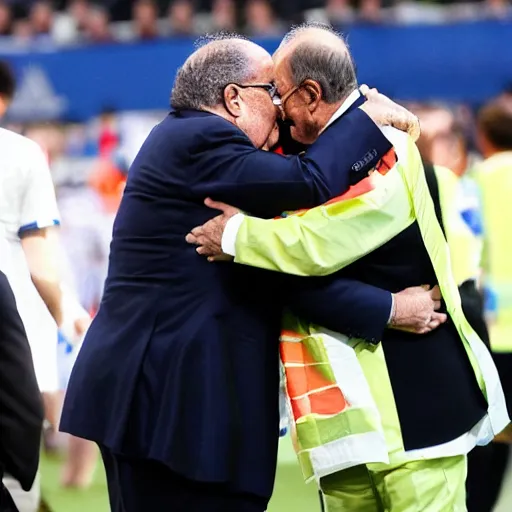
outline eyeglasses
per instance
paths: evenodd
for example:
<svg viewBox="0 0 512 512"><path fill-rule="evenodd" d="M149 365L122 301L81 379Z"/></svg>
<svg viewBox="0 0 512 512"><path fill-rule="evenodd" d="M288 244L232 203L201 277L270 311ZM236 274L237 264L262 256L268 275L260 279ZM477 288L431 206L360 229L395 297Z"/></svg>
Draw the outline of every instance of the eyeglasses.
<svg viewBox="0 0 512 512"><path fill-rule="evenodd" d="M301 85L292 87L287 93L286 93L280 98L280 102L279 104L284 110L284 107L287 101L300 89Z"/></svg>
<svg viewBox="0 0 512 512"><path fill-rule="evenodd" d="M234 83L237 87L244 88L260 88L266 90L269 94L271 98L274 105L279 106L281 105L281 99L277 91L276 85L272 83L252 84L245 84L245 85Z"/></svg>

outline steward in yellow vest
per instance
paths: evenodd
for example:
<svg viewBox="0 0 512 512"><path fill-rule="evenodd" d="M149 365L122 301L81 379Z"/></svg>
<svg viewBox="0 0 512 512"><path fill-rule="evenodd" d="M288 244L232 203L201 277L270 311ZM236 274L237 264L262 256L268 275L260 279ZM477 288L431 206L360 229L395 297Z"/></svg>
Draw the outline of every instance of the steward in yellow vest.
<svg viewBox="0 0 512 512"><path fill-rule="evenodd" d="M489 319L490 339L496 363L508 402L509 413L512 409L512 254L512 243L512 102L502 99L492 102L482 109L478 118L478 144L485 159L479 166L476 173L476 178L480 186L483 210L484 226L483 278L493 304L493 314ZM512 441L512 431L508 437L508 442Z"/></svg>

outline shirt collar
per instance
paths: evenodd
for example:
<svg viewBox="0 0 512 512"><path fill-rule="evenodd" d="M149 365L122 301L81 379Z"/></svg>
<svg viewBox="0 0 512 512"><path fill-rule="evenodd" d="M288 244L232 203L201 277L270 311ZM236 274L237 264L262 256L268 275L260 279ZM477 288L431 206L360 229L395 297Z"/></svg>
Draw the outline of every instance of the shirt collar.
<svg viewBox="0 0 512 512"><path fill-rule="evenodd" d="M344 101L338 109L329 120L320 133L321 133L344 114L345 114L350 107L362 96L358 89L355 89Z"/></svg>

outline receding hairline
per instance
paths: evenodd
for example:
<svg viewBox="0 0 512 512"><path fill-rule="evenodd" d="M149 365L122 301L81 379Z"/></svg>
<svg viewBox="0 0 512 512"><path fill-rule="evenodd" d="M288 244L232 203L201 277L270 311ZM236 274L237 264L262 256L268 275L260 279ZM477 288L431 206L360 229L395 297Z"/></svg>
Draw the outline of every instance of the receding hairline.
<svg viewBox="0 0 512 512"><path fill-rule="evenodd" d="M217 36L204 36L196 42L197 49L192 53L178 70L171 94L171 106L176 109L191 109L202 110L222 104L226 86L230 84L247 84L251 81L266 82L273 80L273 62L270 55L261 47L235 34Z"/></svg>
<svg viewBox="0 0 512 512"><path fill-rule="evenodd" d="M268 55L268 52L255 43L242 37L232 36L234 37L225 37L208 41L201 45L201 38L198 43L199 47L187 60L191 63L195 60L203 57L210 52L221 51L225 49L227 50L231 47L235 46L245 54L248 60L250 60L257 57L257 54L264 55Z"/></svg>
<svg viewBox="0 0 512 512"><path fill-rule="evenodd" d="M287 85L298 86L308 79L316 81L321 87L324 101L329 104L334 104L344 99L357 85L354 62L343 36L335 31L329 26L321 24L304 24L293 28L284 38L278 50L274 56L274 63L280 87L287 87Z"/></svg>
<svg viewBox="0 0 512 512"><path fill-rule="evenodd" d="M253 44L249 41L245 39L236 37L227 37L229 38L224 38L208 40L206 42L202 42L200 38L196 44L198 48L191 56L192 57L195 55L199 55L205 52L210 51L217 49L221 49L229 46L236 45L243 48Z"/></svg>
<svg viewBox="0 0 512 512"><path fill-rule="evenodd" d="M283 52L288 55L293 54L298 47L305 48L303 47L311 46L318 49L320 47L331 50L337 50L347 54L349 53L347 44L341 35L328 27L314 26L298 26L290 31L285 37L283 41L274 54L274 58Z"/></svg>
<svg viewBox="0 0 512 512"><path fill-rule="evenodd" d="M288 74L292 75L291 63L291 59L295 54L297 50L307 51L308 49L333 51L343 53L344 56L351 58L348 47L342 36L328 27L308 26L299 26L294 28L286 35L281 44L272 56L277 69L278 64L284 65Z"/></svg>

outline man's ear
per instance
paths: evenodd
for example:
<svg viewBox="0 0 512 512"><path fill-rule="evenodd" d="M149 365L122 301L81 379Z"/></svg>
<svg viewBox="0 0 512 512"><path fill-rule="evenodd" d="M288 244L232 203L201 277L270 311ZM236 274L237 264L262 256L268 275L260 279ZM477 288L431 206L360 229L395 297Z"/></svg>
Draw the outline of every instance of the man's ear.
<svg viewBox="0 0 512 512"><path fill-rule="evenodd" d="M224 104L226 109L232 116L236 118L240 117L242 113L241 106L241 99L240 94L238 89L235 85L231 84L224 88L223 94Z"/></svg>
<svg viewBox="0 0 512 512"><path fill-rule="evenodd" d="M301 93L309 111L313 112L317 109L319 104L322 99L322 89L319 83L310 79L308 79L303 82L301 89L302 93Z"/></svg>

